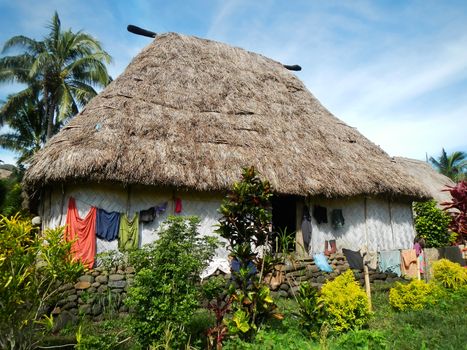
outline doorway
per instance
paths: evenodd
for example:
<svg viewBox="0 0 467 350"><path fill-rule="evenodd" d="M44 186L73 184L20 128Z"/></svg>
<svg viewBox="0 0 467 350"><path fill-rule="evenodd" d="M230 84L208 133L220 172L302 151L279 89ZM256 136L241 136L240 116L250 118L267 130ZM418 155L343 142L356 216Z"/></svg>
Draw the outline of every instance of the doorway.
<svg viewBox="0 0 467 350"><path fill-rule="evenodd" d="M274 195L272 199L272 212L273 234L273 248L275 252L289 251L295 251L295 239L297 226L296 209L297 200L294 196L278 195Z"/></svg>

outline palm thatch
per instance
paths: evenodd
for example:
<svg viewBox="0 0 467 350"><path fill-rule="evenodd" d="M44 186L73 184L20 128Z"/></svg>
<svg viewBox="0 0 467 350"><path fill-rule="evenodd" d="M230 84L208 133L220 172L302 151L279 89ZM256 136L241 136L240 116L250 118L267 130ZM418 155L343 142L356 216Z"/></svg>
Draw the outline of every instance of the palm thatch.
<svg viewBox="0 0 467 350"><path fill-rule="evenodd" d="M395 157L396 162L402 166L408 174L412 176L415 180L419 182L422 187L429 193L431 197L439 203L452 200L449 192L443 192L442 190L446 188L446 186L454 186L455 184L450 178L436 171L426 162L409 158Z"/></svg>
<svg viewBox="0 0 467 350"><path fill-rule="evenodd" d="M301 81L279 63L263 56L221 43L172 33L159 36L136 57L122 74L103 91L35 156L25 177L26 186L36 189L49 184L81 181L170 186L205 191L226 190L239 178L242 167L254 165L279 193L331 197L344 197L364 194L414 198L426 196L425 192L383 151L352 128L335 117L309 92Z"/></svg>

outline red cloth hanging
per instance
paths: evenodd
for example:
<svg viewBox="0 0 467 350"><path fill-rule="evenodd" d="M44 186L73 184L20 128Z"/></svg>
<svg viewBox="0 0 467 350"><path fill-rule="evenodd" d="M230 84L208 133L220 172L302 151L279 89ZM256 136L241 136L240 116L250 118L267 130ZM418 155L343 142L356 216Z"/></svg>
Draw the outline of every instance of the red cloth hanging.
<svg viewBox="0 0 467 350"><path fill-rule="evenodd" d="M182 201L180 197L179 197L175 199L175 213L181 213L182 209Z"/></svg>
<svg viewBox="0 0 467 350"><path fill-rule="evenodd" d="M88 268L93 268L96 251L96 213L97 211L96 207L92 207L84 219L80 218L76 205L75 198L70 197L68 205L65 232L65 239L68 241L74 241L72 245L72 252L74 259L79 260Z"/></svg>

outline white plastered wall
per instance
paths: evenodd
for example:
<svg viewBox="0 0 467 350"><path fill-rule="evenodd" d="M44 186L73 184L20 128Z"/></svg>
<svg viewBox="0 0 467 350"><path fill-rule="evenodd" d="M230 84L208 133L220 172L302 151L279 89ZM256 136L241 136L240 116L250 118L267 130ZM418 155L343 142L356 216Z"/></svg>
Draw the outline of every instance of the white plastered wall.
<svg viewBox="0 0 467 350"><path fill-rule="evenodd" d="M335 239L338 249L346 248L356 251L366 245L370 251L375 251L412 248L414 233L411 203L394 202L382 199L362 198L323 200L311 200L309 204L311 215L313 211L313 205L319 205L327 208L328 223L318 224L312 214L312 238L310 252L315 253L324 251L325 241ZM345 225L340 228L333 228L331 221L331 213L333 209L341 209L345 220Z"/></svg>
<svg viewBox="0 0 467 350"><path fill-rule="evenodd" d="M174 196L181 196L183 208L181 215L196 215L201 219L199 231L204 235L213 235L219 216L218 212L222 199L222 194L186 192L175 193L167 189L138 186L127 188L115 185L91 184L87 185L68 185L63 188L57 188L46 194L42 206L43 227L65 226L68 201L70 197L75 197L80 217L84 217L92 205L109 211L126 212L131 218L134 213L168 201L168 209L151 223L140 225L140 245L152 242L157 238L157 232L161 224L169 215L174 213ZM357 251L366 244L371 251L411 248L414 235L412 211L410 203L391 202L382 199L349 198L351 199L313 200L307 203L312 213L314 204L327 207L328 223L318 224L312 215L312 236L310 253L323 252L325 240L336 239L338 249L345 248ZM205 274L212 273L218 268L228 273L229 267L226 248L222 247L217 249L216 256ZM344 227L336 229L331 226L331 209L342 209L345 222ZM117 241L109 242L97 239L97 253L117 249Z"/></svg>
<svg viewBox="0 0 467 350"><path fill-rule="evenodd" d="M155 241L158 237L157 232L162 222L170 215L174 215L174 197L180 197L182 201L182 211L179 215L187 216L196 214L200 219L199 232L203 235L215 235L214 230L219 218L218 210L221 204L222 198L221 194L212 194L188 192L174 192L170 190L139 186L124 187L115 185L96 184L68 185L63 188L57 188L46 194L42 206L43 228L64 226L66 222L67 207L69 198L74 196L80 217L84 217L92 206L115 212L126 213L130 219L135 213L166 202L168 203L167 210L150 223L140 223L139 227L140 241L140 246ZM216 255L207 272L212 273L218 268L228 273L229 267L226 248L221 247L216 250ZM97 238L96 245L98 253L117 249L117 240L109 242Z"/></svg>

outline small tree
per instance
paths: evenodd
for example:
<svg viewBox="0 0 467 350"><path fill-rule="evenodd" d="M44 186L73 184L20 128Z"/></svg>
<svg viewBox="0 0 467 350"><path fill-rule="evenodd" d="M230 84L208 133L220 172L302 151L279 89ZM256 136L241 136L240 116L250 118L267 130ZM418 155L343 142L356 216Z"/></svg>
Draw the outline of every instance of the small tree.
<svg viewBox="0 0 467 350"><path fill-rule="evenodd" d="M63 283L73 282L84 270L83 265L70 259L71 243L63 240L63 229L46 230L41 236L28 220L23 220L18 216L10 218L2 216L0 222L0 349L33 349L41 338L41 330L38 322L48 311L47 307L58 294L59 286Z"/></svg>
<svg viewBox="0 0 467 350"><path fill-rule="evenodd" d="M254 167L243 169L241 181L234 184L232 191L230 191L219 210L222 215L217 232L230 243L232 263L232 277L235 283L231 285L232 311L232 317L226 321L230 334L240 336L244 338L251 338L256 332L263 321L271 315L281 319L282 315L275 312L276 306L271 298L269 288L262 280L263 275L271 270L274 265L268 253L270 249L272 214L270 200L272 196L272 190L268 181L262 181L256 173ZM258 248L263 248L262 258L258 253Z"/></svg>
<svg viewBox="0 0 467 350"><path fill-rule="evenodd" d="M131 316L133 329L141 344L146 347L155 344L163 339L166 332L171 332L171 348L181 348L187 342L187 334L185 330L198 306L199 292L197 285L200 274L212 258L217 245L217 237L201 237L197 230L199 225L199 219L195 217L179 217L171 216L163 224L158 240L151 244L144 246L141 250L133 252L130 256L130 262L135 268L137 272L125 302L132 309Z"/></svg>
<svg viewBox="0 0 467 350"><path fill-rule="evenodd" d="M414 220L415 222L415 228L419 236L424 238L426 247L440 247L449 245L451 237L448 227L451 220L448 214L442 210L436 207L436 201L433 200L425 202L418 202L414 203L414 210L416 215Z"/></svg>
<svg viewBox="0 0 467 350"><path fill-rule="evenodd" d="M449 227L452 231L458 234L458 242L464 243L467 236L467 181L461 181L455 186L448 186L448 188L444 190L450 192L452 199L448 202L440 203L444 206L444 210L455 209L448 212L451 217L451 221Z"/></svg>

